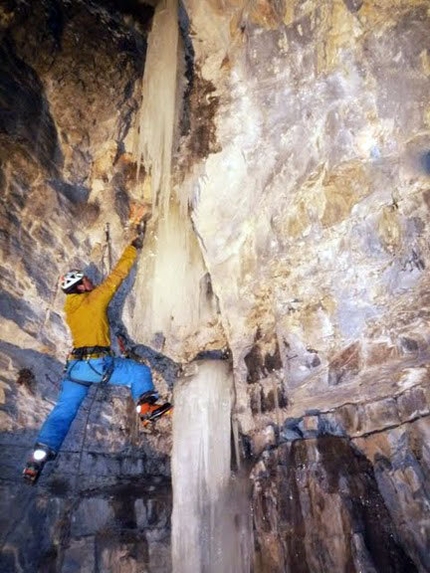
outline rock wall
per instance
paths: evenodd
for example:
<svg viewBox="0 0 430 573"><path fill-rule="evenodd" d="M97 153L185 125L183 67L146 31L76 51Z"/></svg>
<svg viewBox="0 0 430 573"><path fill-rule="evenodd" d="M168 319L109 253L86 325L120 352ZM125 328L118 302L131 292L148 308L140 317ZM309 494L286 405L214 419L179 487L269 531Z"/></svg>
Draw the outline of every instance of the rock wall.
<svg viewBox="0 0 430 573"><path fill-rule="evenodd" d="M429 428L426 419L420 419L391 428L374 430L355 439L350 438L345 428L335 424L325 416L315 413L300 419L289 419L281 437L281 445L264 450L252 472L252 484L258 571L323 571L334 570L359 571L428 571L428 542L426 513L428 505L426 486L429 459L426 443Z"/></svg>
<svg viewBox="0 0 430 573"><path fill-rule="evenodd" d="M377 464L377 477L369 460L344 438L324 436L315 439L295 441L266 454L256 467L253 504L257 532L257 571L282 571L313 572L334 570L351 571L418 571L414 561L425 565L425 540L421 539L418 551L412 558L407 555L399 538L397 526L403 524L404 515L394 524L393 515L387 508L378 485L379 480L384 480L384 470ZM392 508L394 515L397 508Z"/></svg>
<svg viewBox="0 0 430 573"><path fill-rule="evenodd" d="M127 393L108 388L91 394L76 420L58 459L48 466L36 489L22 486L20 475L37 430L57 399L64 359L71 344L62 313L63 297L56 289L58 278L68 267L84 266L96 281L104 277L130 236L124 231L136 182L136 166L125 151L125 140L139 105L140 83L145 60L147 30L154 10L150 5L131 4L122 12L114 9L116 3L82 2L17 2L1 4L0 170L1 176L1 306L1 448L3 455L1 478L1 570L5 572L26 571L171 571L170 532L171 501L169 439L161 439L159 434L146 436L138 432L133 403ZM111 310L113 323L124 331L121 314L124 300L132 285L131 279L123 288ZM162 372L161 387L166 393L173 371L166 358L153 354L149 357Z"/></svg>
<svg viewBox="0 0 430 573"><path fill-rule="evenodd" d="M175 314L169 332L152 332L143 322L157 241L164 240L156 208L143 256L109 309L114 331L121 330L154 371L156 386L166 396L172 395L178 363L219 345L230 347L234 366L235 394L233 429L238 432L243 471L250 475L250 496L254 517L254 571L361 571L372 572L430 571L428 544L429 472L428 298L430 137L429 77L430 71L429 9L426 0L242 1L184 0L179 9L180 51L172 194L178 207L175 233L192 232L192 257L186 259L201 303L183 301L193 313L193 330L175 331ZM24 490L18 475L38 428L55 401L70 339L62 315L63 298L54 285L66 267L83 267L97 281L104 277L130 237L129 212L135 200L147 196L149 174L144 163L137 169L136 138L148 36L156 2L14 0L0 5L0 250L1 254L0 443L6 455L2 464L2 571L170 571L170 468L171 428L168 421L153 435L138 434L131 399L118 390L91 392L60 454L35 490Z"/></svg>

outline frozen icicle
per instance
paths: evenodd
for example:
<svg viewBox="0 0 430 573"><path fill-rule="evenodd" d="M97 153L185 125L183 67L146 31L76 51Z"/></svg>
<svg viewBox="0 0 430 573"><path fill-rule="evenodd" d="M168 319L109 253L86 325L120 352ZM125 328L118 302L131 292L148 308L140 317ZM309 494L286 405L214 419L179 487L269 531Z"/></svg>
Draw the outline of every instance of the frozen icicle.
<svg viewBox="0 0 430 573"><path fill-rule="evenodd" d="M147 171L151 176L152 199L154 206L159 203L162 210L167 213L171 189L171 171L173 138L175 129L176 111L176 97L178 58L178 0L160 0L156 7L151 30L148 39L148 46L142 88L142 105L140 109L139 126L139 134L137 146L138 167L142 161Z"/></svg>
<svg viewBox="0 0 430 573"><path fill-rule="evenodd" d="M178 383L175 389L175 406L173 422L172 480L173 484L172 547L173 573L244 573L250 571L249 550L251 531L246 491L240 492L240 481L232 479L230 470L231 450L231 428L230 421L232 402L232 377L229 363L222 361L199 361L198 373L192 379L185 379Z"/></svg>
<svg viewBox="0 0 430 573"><path fill-rule="evenodd" d="M151 244L148 236L148 247L153 249L154 257L140 260L139 273L136 279L135 287L139 295L133 309L134 327L137 338L142 339L142 335L147 332L150 342L156 332L163 333L167 343L162 351L172 354L184 345L187 337L202 327L202 317L208 321L207 315L212 317L215 310L205 306L209 305L200 291L200 282L206 271L198 242L192 230L190 220L181 218L179 207L172 200L168 219L163 217L158 221L157 240ZM201 309L206 309L206 316ZM144 255L148 256L149 249Z"/></svg>
<svg viewBox="0 0 430 573"><path fill-rule="evenodd" d="M200 250L191 228L189 220L180 218L179 208L173 209L171 205L169 218L163 218L159 224L158 241L154 269L154 281L152 289L152 307L153 311L151 321L153 330L170 334L172 330L183 333L191 331L198 325L199 315L199 294L198 287L201 277L205 271L201 257Z"/></svg>
<svg viewBox="0 0 430 573"><path fill-rule="evenodd" d="M206 271L199 245L186 210L180 205L176 194L172 192L172 150L176 127L177 113L177 79L180 44L178 40L178 0L161 0L157 4L150 33L142 87L142 102L139 118L139 133L137 151L138 165L143 164L150 180L154 216L153 221L154 234L146 240L146 249L151 248L152 260L148 260L148 250L146 250L146 260L141 257L135 287L139 296L133 309L133 335L140 340L146 335L146 341L152 344L155 337L161 334L166 342L163 351L169 354L179 353L187 338L201 328L202 308L206 302L199 297L199 284ZM212 318L217 309L204 308L207 321Z"/></svg>

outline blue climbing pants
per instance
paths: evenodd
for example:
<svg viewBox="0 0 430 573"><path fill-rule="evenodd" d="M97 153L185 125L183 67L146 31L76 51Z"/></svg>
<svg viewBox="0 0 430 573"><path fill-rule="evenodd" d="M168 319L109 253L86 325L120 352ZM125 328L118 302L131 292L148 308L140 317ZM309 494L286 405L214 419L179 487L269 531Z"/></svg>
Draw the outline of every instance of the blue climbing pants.
<svg viewBox="0 0 430 573"><path fill-rule="evenodd" d="M72 360L68 361L62 383L60 395L57 403L48 416L41 429L37 438L37 443L45 445L57 453L66 436L82 402L88 393L90 386L100 383L105 375L109 376L107 382L116 385L130 388L133 400L137 401L143 393L154 390L150 368L143 364L126 358L108 356L99 358L86 360Z"/></svg>

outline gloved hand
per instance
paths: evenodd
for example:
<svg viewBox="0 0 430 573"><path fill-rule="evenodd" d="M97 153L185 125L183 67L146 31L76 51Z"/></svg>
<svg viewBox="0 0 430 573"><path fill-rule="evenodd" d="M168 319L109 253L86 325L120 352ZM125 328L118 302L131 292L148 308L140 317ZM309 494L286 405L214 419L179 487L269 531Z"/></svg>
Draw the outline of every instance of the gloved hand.
<svg viewBox="0 0 430 573"><path fill-rule="evenodd" d="M131 243L131 245L135 247L138 250L142 249L143 245L144 237L142 236L137 236Z"/></svg>
<svg viewBox="0 0 430 573"><path fill-rule="evenodd" d="M142 249L145 235L146 227L146 222L141 222L138 226L136 230L137 231L137 235L130 244L139 250Z"/></svg>

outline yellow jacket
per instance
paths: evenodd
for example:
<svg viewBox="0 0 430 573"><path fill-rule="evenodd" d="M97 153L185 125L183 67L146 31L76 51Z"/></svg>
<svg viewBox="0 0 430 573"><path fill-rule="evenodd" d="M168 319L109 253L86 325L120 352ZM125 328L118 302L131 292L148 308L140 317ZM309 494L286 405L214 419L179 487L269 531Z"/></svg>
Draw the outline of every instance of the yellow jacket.
<svg viewBox="0 0 430 573"><path fill-rule="evenodd" d="M125 249L118 262L104 282L89 292L67 295L64 308L66 316L66 320L71 332L74 347L110 346L110 337L107 308L117 289L130 271L137 256L137 249L130 244Z"/></svg>

